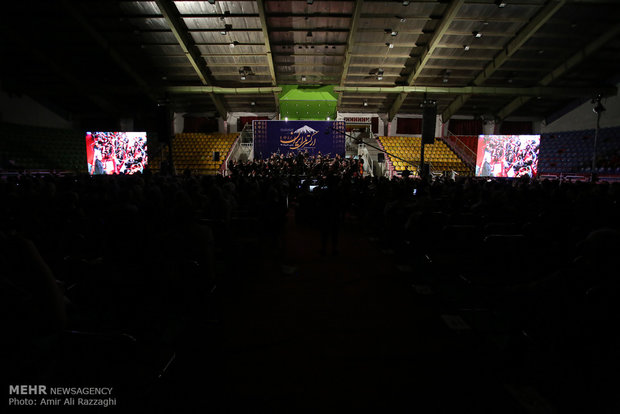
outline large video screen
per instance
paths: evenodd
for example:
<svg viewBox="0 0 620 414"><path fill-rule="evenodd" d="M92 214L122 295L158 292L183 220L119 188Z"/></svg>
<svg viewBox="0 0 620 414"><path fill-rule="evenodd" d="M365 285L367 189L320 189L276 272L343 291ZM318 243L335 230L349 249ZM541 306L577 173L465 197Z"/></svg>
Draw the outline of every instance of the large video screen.
<svg viewBox="0 0 620 414"><path fill-rule="evenodd" d="M480 135L479 137L476 164L476 176L499 177L518 178L526 175L532 177L536 176L538 172L538 158L540 139L540 135Z"/></svg>
<svg viewBox="0 0 620 414"><path fill-rule="evenodd" d="M147 137L146 132L86 132L86 145L88 169L89 174L93 175L106 174L133 174L138 172L142 172L147 164Z"/></svg>

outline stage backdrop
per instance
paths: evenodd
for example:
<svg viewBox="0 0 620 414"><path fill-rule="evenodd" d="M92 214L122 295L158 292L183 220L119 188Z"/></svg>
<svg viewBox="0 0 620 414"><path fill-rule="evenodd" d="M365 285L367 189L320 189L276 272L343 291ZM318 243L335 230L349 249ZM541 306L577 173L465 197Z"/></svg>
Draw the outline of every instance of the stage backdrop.
<svg viewBox="0 0 620 414"><path fill-rule="evenodd" d="M345 122L341 121L267 121L259 120L253 122L254 146L254 158L259 159L265 159L274 153L287 154L291 152L307 152L311 155L321 154L334 156L338 154L344 157L345 149Z"/></svg>

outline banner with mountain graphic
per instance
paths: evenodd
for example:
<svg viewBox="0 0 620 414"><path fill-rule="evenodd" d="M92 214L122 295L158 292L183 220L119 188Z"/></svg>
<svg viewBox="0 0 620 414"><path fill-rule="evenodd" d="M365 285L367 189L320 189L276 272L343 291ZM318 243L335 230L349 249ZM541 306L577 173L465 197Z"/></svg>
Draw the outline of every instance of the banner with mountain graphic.
<svg viewBox="0 0 620 414"><path fill-rule="evenodd" d="M259 159L265 159L276 153L283 154L305 152L311 155L316 155L320 154L334 156L338 154L344 157L345 149L345 121L267 121L259 120L253 122L254 146L254 158Z"/></svg>

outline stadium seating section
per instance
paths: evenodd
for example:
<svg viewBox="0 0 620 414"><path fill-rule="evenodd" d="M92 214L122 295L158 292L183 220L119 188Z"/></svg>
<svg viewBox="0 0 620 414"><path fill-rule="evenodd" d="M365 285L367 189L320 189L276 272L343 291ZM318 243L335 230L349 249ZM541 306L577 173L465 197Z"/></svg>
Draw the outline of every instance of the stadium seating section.
<svg viewBox="0 0 620 414"><path fill-rule="evenodd" d="M442 141L436 139L435 144L425 145L425 161L430 163L431 172L455 171L462 175L471 175L473 171ZM395 155L416 165L420 163L420 157L421 137L381 136L378 138L387 153ZM406 163L387 154L394 167L397 172L404 170Z"/></svg>
<svg viewBox="0 0 620 414"><path fill-rule="evenodd" d="M75 172L86 172L86 166L85 137L83 132L71 130L20 125L7 123L0 123L0 158L3 169L16 170L59 170Z"/></svg>
<svg viewBox="0 0 620 414"><path fill-rule="evenodd" d="M595 131L591 129L575 131L542 134L539 157L540 161L539 169L542 174L575 173L591 173ZM597 173L602 174L620 174L620 127L600 128L597 143Z"/></svg>
<svg viewBox="0 0 620 414"><path fill-rule="evenodd" d="M230 134L212 133L182 133L176 135L173 142L173 160L177 172L181 172L188 169L195 173L202 174L213 174L217 173L225 160L235 141L238 135L237 133ZM150 168L156 172L159 168L161 163L162 155L161 153L154 156L150 163ZM213 156L215 152L219 152L219 160L214 160Z"/></svg>

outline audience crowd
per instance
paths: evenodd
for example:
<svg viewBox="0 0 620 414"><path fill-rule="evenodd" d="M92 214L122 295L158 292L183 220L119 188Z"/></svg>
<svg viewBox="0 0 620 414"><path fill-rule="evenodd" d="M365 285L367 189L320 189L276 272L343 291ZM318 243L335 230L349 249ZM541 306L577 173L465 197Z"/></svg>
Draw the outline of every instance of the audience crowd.
<svg viewBox="0 0 620 414"><path fill-rule="evenodd" d="M394 252L394 261L412 266L453 306L469 305L490 308L513 335L505 347L516 367L526 356L509 347L529 349L518 341L520 331L527 332L540 345L541 353L561 355L596 394L606 387L600 378L616 366L618 335L610 328L618 322L618 269L620 183L589 183L512 179L446 178L433 180L363 177L358 160L339 157L276 154L267 159L229 164L230 176L168 176L153 174L110 176L10 176L0 181L0 255L3 265L2 287L5 321L13 358L9 373L24 378L56 375L58 350L66 341L57 338L68 330L114 333L126 332L154 343L159 351L177 339L184 327L206 317L203 313L215 285L251 272L252 263L239 263L238 256L250 250L263 250L276 246L289 214L294 211L297 224L315 226L321 233L321 254L338 254L338 232L344 219L354 223ZM569 368L555 366L556 378L561 378ZM248 234L257 236L247 246Z"/></svg>

